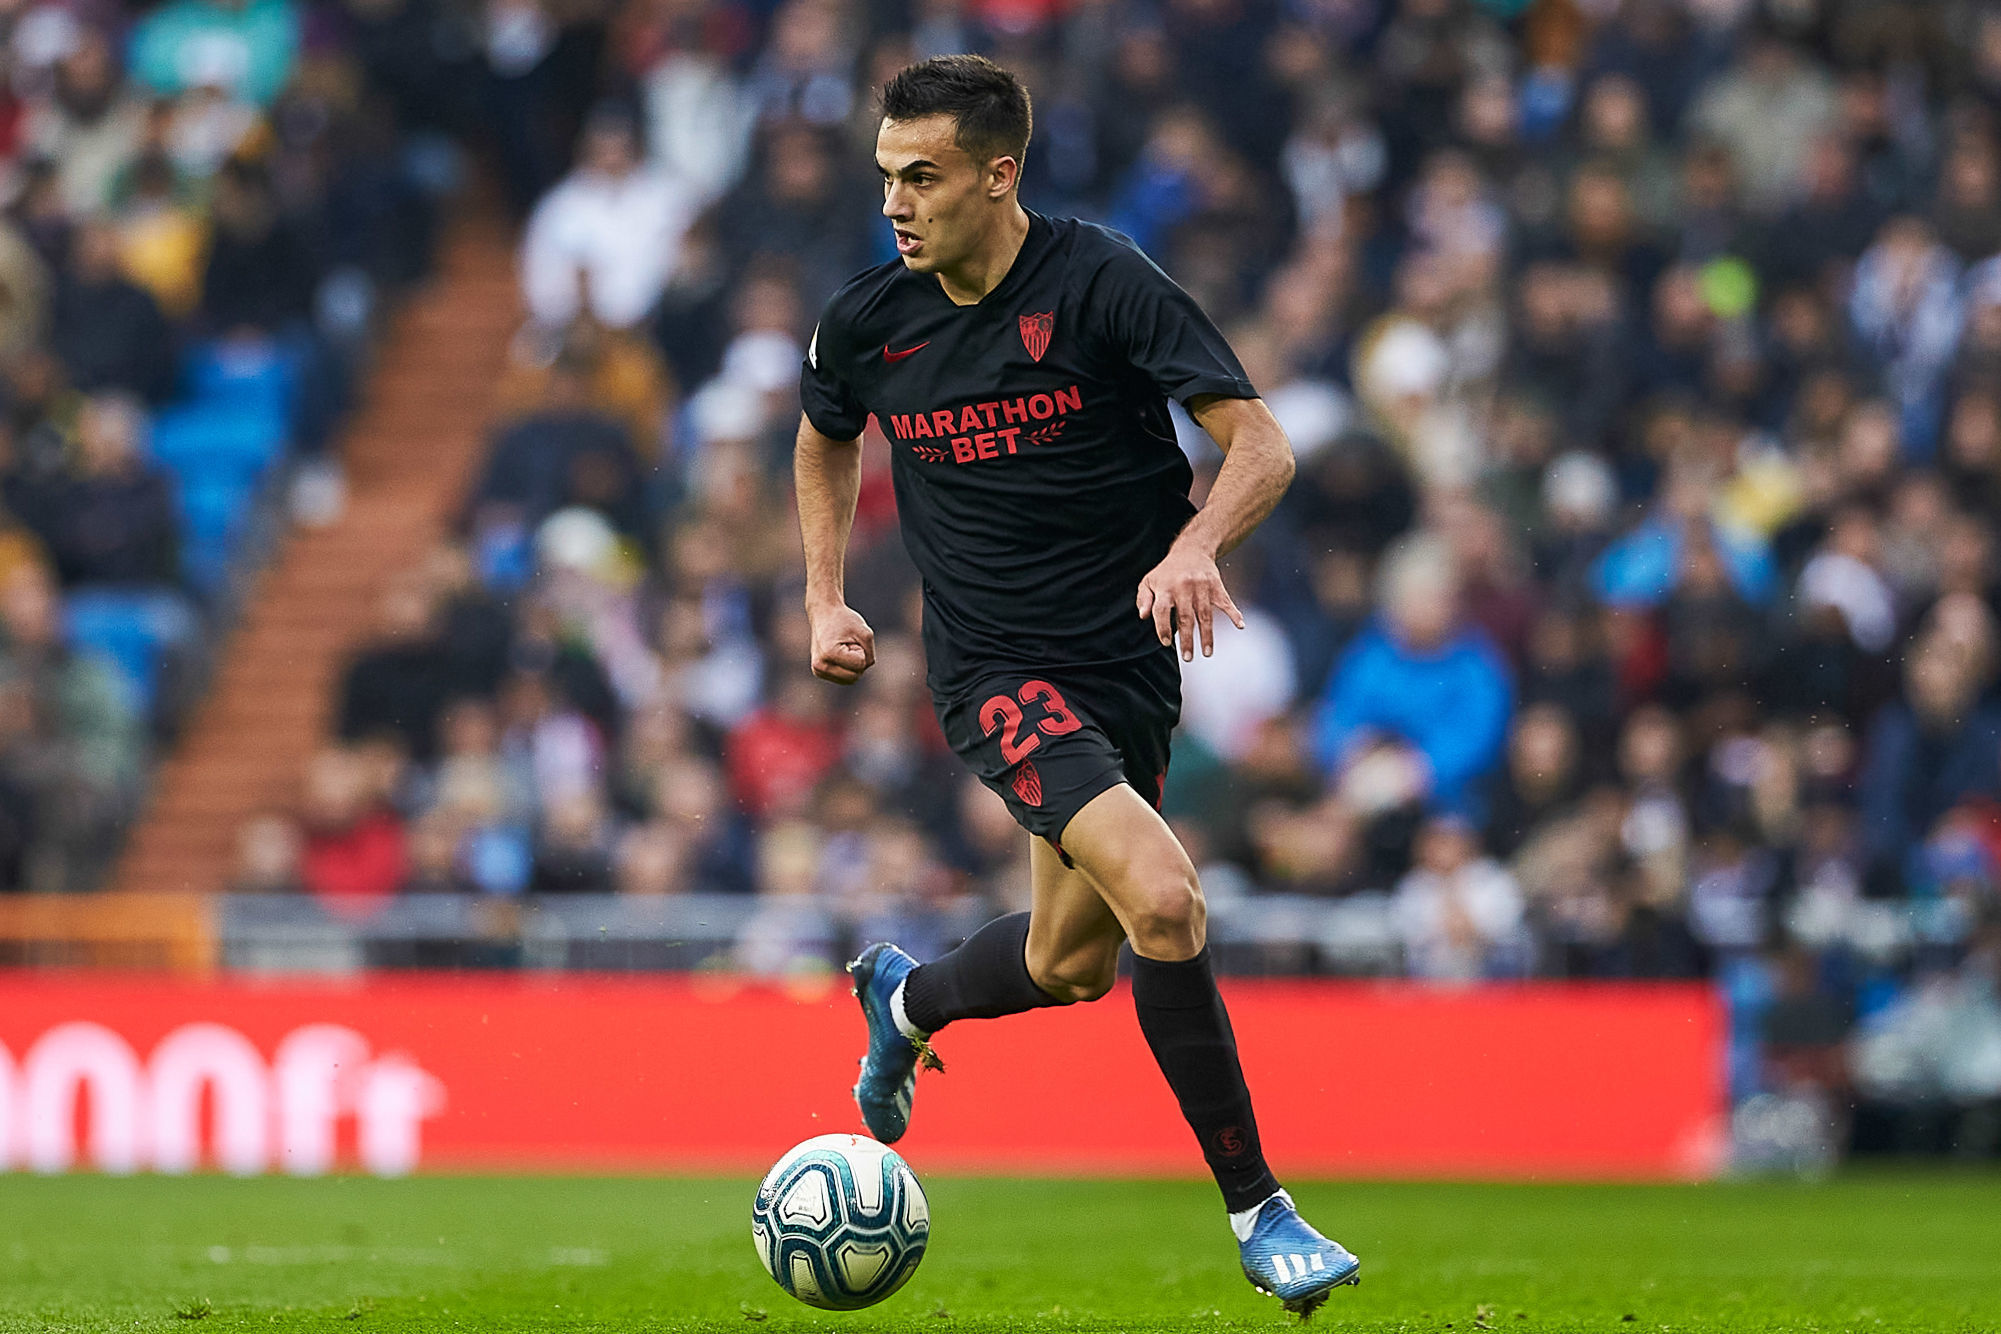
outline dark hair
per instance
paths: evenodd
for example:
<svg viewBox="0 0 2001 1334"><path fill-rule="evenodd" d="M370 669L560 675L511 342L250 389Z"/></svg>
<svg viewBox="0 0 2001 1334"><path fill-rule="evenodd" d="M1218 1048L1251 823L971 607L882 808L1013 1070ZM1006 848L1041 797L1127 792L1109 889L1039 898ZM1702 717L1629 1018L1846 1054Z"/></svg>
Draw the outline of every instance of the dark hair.
<svg viewBox="0 0 2001 1334"><path fill-rule="evenodd" d="M1032 129L1032 109L1028 91L1014 74L982 56L965 54L936 57L905 67L884 85L879 101L885 119L903 122L940 114L954 117L956 145L982 163L1006 155L1023 164Z"/></svg>

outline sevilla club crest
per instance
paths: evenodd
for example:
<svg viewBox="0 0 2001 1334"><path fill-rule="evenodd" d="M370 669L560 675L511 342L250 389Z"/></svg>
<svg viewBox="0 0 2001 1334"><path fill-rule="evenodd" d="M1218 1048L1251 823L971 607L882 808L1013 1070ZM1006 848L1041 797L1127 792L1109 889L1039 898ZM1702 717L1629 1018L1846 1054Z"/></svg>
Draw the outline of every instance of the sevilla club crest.
<svg viewBox="0 0 2001 1334"><path fill-rule="evenodd" d="M1013 790L1022 803L1031 807L1037 807L1042 803L1043 793L1039 773L1032 761L1023 761L1019 767L1012 781Z"/></svg>
<svg viewBox="0 0 2001 1334"><path fill-rule="evenodd" d="M1026 314L1018 317L1019 331L1025 347L1032 359L1039 362L1045 354L1053 335L1054 311L1035 314Z"/></svg>

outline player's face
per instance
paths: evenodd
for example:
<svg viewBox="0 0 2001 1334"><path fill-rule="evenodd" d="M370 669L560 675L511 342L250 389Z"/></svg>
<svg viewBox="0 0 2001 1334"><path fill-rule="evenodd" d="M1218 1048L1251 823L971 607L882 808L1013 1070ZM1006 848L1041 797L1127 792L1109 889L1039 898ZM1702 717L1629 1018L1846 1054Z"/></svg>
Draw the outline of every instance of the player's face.
<svg viewBox="0 0 2001 1334"><path fill-rule="evenodd" d="M939 115L901 122L884 119L879 130L876 160L884 182L883 214L894 227L899 255L907 268L921 273L949 270L979 249L999 218L1012 181L1011 158L981 164L955 143L955 122L951 116Z"/></svg>

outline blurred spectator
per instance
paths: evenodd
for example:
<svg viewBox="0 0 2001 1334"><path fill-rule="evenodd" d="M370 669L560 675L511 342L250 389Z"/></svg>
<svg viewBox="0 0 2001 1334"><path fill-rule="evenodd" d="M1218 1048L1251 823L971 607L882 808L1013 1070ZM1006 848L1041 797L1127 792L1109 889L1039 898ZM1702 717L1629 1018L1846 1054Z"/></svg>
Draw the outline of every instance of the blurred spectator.
<svg viewBox="0 0 2001 1334"><path fill-rule="evenodd" d="M712 892L747 892L754 887L753 828L732 805L722 776L715 764L698 756L682 755L662 766L658 773L651 809L660 823L686 847L696 885Z"/></svg>
<svg viewBox="0 0 2001 1334"><path fill-rule="evenodd" d="M405 831L368 761L356 750L329 748L315 756L307 769L304 800L305 840L300 873L304 886L331 914L363 919L379 909L405 882L408 870Z"/></svg>
<svg viewBox="0 0 2001 1334"><path fill-rule="evenodd" d="M300 44L300 16L290 0L172 0L151 12L135 29L131 43L134 75L157 95L170 98L191 90L208 90L230 99L260 106L271 104L290 77Z"/></svg>
<svg viewBox="0 0 2001 1334"><path fill-rule="evenodd" d="M558 378L579 375L588 383L587 399L621 421L635 450L650 463L662 454L675 395L674 382L658 351L642 338L607 330L588 314L581 314L554 338L538 330L527 330L512 344L508 375L499 389L500 407L506 417L528 416L552 401Z"/></svg>
<svg viewBox="0 0 2001 1334"><path fill-rule="evenodd" d="M553 802L595 792L604 772L606 737L572 700L554 671L520 669L501 687L502 753L504 760L522 774L532 786L537 810L546 810Z"/></svg>
<svg viewBox="0 0 2001 1334"><path fill-rule="evenodd" d="M1760 267L1769 280L1780 285L1816 285L1827 279L1841 280L1841 271L1869 246L1884 219L1882 202L1872 196L1862 178L1854 143L1839 133L1823 133L1815 139L1804 157L1800 193L1782 213L1760 255Z"/></svg>
<svg viewBox="0 0 2001 1334"><path fill-rule="evenodd" d="M839 167L840 143L824 132L794 122L771 125L764 136L756 167L717 209L732 221L724 242L733 269L740 274L775 264L784 264L808 302L815 307L866 263L869 253L865 231L873 210L868 200L847 188Z"/></svg>
<svg viewBox="0 0 2001 1334"><path fill-rule="evenodd" d="M1407 968L1413 976L1443 981L1474 981L1482 978L1519 975L1527 970L1522 895L1509 873L1493 859L1480 855L1475 830L1460 817L1446 816L1430 820L1417 836L1413 867L1396 886L1394 910L1403 941Z"/></svg>
<svg viewBox="0 0 2001 1334"><path fill-rule="evenodd" d="M296 822L283 814L268 814L253 818L238 832L235 873L228 887L232 892L251 894L294 894L304 892L302 869L304 849L302 832Z"/></svg>
<svg viewBox="0 0 2001 1334"><path fill-rule="evenodd" d="M427 760L435 753L439 714L456 686L445 646L439 642L436 612L421 585L406 578L386 594L380 606L376 638L355 655L344 672L339 690L336 731L344 740L359 741L386 734L395 735L418 759Z"/></svg>
<svg viewBox="0 0 2001 1334"><path fill-rule="evenodd" d="M412 824L406 836L407 873L398 891L403 894L468 893L477 891L477 885L463 872L460 832L451 813L439 808Z"/></svg>
<svg viewBox="0 0 2001 1334"><path fill-rule="evenodd" d="M1886 223L1873 246L1861 256L1856 267L1850 311L1857 335L1882 366L1887 388L1900 409L1905 448L1927 458L1940 423L1942 379L1951 365L1962 318L1958 262L1921 219L1905 217Z"/></svg>
<svg viewBox="0 0 2001 1334"><path fill-rule="evenodd" d="M781 121L796 118L821 127L845 122L856 105L855 68L857 52L852 33L844 28L842 7L827 0L790 0L775 8L767 41L756 57L748 88L762 120Z"/></svg>
<svg viewBox="0 0 2001 1334"><path fill-rule="evenodd" d="M77 24L69 51L57 63L47 97L31 107L25 137L30 151L56 165L61 193L69 212L88 219L111 206L115 191L139 154L146 133L146 106L124 84L109 34Z"/></svg>
<svg viewBox="0 0 2001 1334"><path fill-rule="evenodd" d="M316 267L305 240L292 222L282 214L270 182L262 169L232 161L216 177L213 209L214 231L209 243L200 312L203 323L217 333L235 337L270 337L284 332L308 314Z"/></svg>
<svg viewBox="0 0 2001 1334"><path fill-rule="evenodd" d="M624 425L601 408L602 397L593 391L590 368L576 352L559 356L547 374L540 404L535 411L506 425L497 435L472 499L475 524L488 530L502 523L524 534L538 528L551 515L573 505L589 506L636 538L645 532L638 513L640 464Z"/></svg>
<svg viewBox="0 0 2001 1334"><path fill-rule="evenodd" d="M21 872L30 888L71 891L91 885L115 848L114 834L129 816L138 798L147 752L146 734L139 709L115 671L100 659L74 651L63 641L57 588L46 570L24 561L0 576L0 734L0 798L10 799L15 820L26 824Z"/></svg>
<svg viewBox="0 0 2001 1334"><path fill-rule="evenodd" d="M613 869L613 881L616 892L627 895L666 895L686 892L696 887L689 862L689 846L670 828L657 822L631 827L618 843Z"/></svg>
<svg viewBox="0 0 2001 1334"><path fill-rule="evenodd" d="M638 126L627 110L605 107L594 112L584 131L575 171L535 207L523 240L522 278L525 300L534 319L546 327L563 327L581 310L587 310L609 329L628 329L644 320L659 300L676 266L679 244L692 219L697 200L691 189L643 159Z"/></svg>
<svg viewBox="0 0 2001 1334"><path fill-rule="evenodd" d="M1657 606L1680 593L1700 597L1732 596L1747 604L1760 604L1771 596L1774 570L1764 543L1755 533L1719 524L1711 514L1715 479L1700 462L1670 468L1661 510L1616 541L1597 559L1593 590L1611 606Z"/></svg>
<svg viewBox="0 0 2001 1334"><path fill-rule="evenodd" d="M756 108L735 64L749 38L747 18L739 13L720 9L706 14L700 42L686 41L677 17L657 8L630 6L617 16L626 26L626 64L639 72L648 138L656 158L668 173L689 183L705 201L716 198L733 185L745 168Z"/></svg>
<svg viewBox="0 0 2001 1334"><path fill-rule="evenodd" d="M777 685L773 702L749 716L731 732L728 749L730 785L738 801L753 818L762 819L800 809L818 781L838 760L838 738L825 685L808 676L791 674Z"/></svg>
<svg viewBox="0 0 2001 1334"><path fill-rule="evenodd" d="M544 814L528 889L535 893L607 893L613 888L609 819L595 795L585 790L576 790L551 803Z"/></svg>
<svg viewBox="0 0 2001 1334"><path fill-rule="evenodd" d="M1963 261L1974 262L2001 250L2001 172L1997 172L1994 143L1984 135L1964 134L1951 146L1940 168L1938 190L1932 213L1934 227L1941 241Z"/></svg>
<svg viewBox="0 0 2001 1334"><path fill-rule="evenodd" d="M1496 855L1504 858L1513 855L1535 829L1566 811L1583 793L1587 775L1581 740L1573 718L1562 704L1551 701L1527 705L1519 715L1509 740L1506 764L1492 779L1486 797L1487 846Z"/></svg>
<svg viewBox="0 0 2001 1334"><path fill-rule="evenodd" d="M735 948L735 964L751 974L770 976L827 972L832 949L839 937L833 913L816 896L822 837L812 825L802 820L785 820L772 825L758 840L759 891L757 912L740 931Z"/></svg>
<svg viewBox="0 0 2001 1334"><path fill-rule="evenodd" d="M1511 707L1511 688L1505 666L1483 633L1463 626L1458 613L1459 581L1448 552L1436 537L1414 538L1387 557L1381 584L1382 620L1362 632L1334 668L1317 720L1316 748L1324 770L1351 778L1363 763L1397 788L1397 800L1425 799L1442 809L1465 812L1477 804L1471 787L1500 757ZM1394 777L1385 759L1399 755L1407 758Z"/></svg>
<svg viewBox="0 0 2001 1334"><path fill-rule="evenodd" d="M1832 81L1774 29L1754 24L1742 47L1739 60L1707 88L1690 111L1691 127L1726 144L1733 157L1739 179L1746 183L1746 197L1759 211L1776 212L1796 191L1808 148L1816 135L1833 124L1837 109Z"/></svg>
<svg viewBox="0 0 2001 1334"><path fill-rule="evenodd" d="M144 420L135 402L116 395L98 395L82 404L76 422L76 461L71 475L47 499L40 530L60 578L67 585L96 583L165 588L174 585L179 575L177 519L168 479L141 458L139 435Z"/></svg>
<svg viewBox="0 0 2001 1334"><path fill-rule="evenodd" d="M58 284L52 312L50 343L76 388L83 391L118 390L158 403L172 394L176 377L173 336L154 296L124 275L119 235L109 223L98 221L82 224L73 235L69 269Z"/></svg>
<svg viewBox="0 0 2001 1334"><path fill-rule="evenodd" d="M1873 859L1899 869L1914 846L1957 801L1974 792L1994 793L2001 778L2001 708L1984 698L1993 670L1991 615L1974 605L1977 630L1969 642L1956 642L1934 612L1934 626L1921 636L1905 662L1903 695L1882 708L1870 726L1859 787L1864 813L1866 846Z"/></svg>
<svg viewBox="0 0 2001 1334"><path fill-rule="evenodd" d="M201 301L205 258L210 236L209 222L192 205L171 162L157 149L143 153L131 170L130 195L117 218L124 266L133 281L151 292L165 314L176 320L185 319Z"/></svg>

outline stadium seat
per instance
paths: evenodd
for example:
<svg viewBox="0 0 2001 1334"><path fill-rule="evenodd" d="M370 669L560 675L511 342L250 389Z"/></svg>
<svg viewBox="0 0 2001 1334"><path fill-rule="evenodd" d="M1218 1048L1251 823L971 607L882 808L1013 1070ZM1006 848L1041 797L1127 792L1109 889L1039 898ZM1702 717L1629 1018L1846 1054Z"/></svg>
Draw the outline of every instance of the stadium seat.
<svg viewBox="0 0 2001 1334"><path fill-rule="evenodd" d="M183 477L178 491L180 517L183 529L182 556L183 573L191 587L208 594L222 586L255 496L256 477L197 474Z"/></svg>
<svg viewBox="0 0 2001 1334"><path fill-rule="evenodd" d="M87 587L71 591L65 598L64 610L69 642L77 648L96 652L115 665L129 684L141 709L150 714L158 697L162 662L168 653L191 642L198 627L190 606L176 593L166 589Z"/></svg>
<svg viewBox="0 0 2001 1334"><path fill-rule="evenodd" d="M183 379L190 402L205 405L227 405L272 409L287 418L296 402L299 380L298 356L275 342L214 341L199 344L189 355Z"/></svg>
<svg viewBox="0 0 2001 1334"><path fill-rule="evenodd" d="M273 405L198 403L175 406L162 411L154 420L151 438L152 453L159 462L186 483L228 479L240 484L255 482L282 453L288 434L282 409Z"/></svg>

